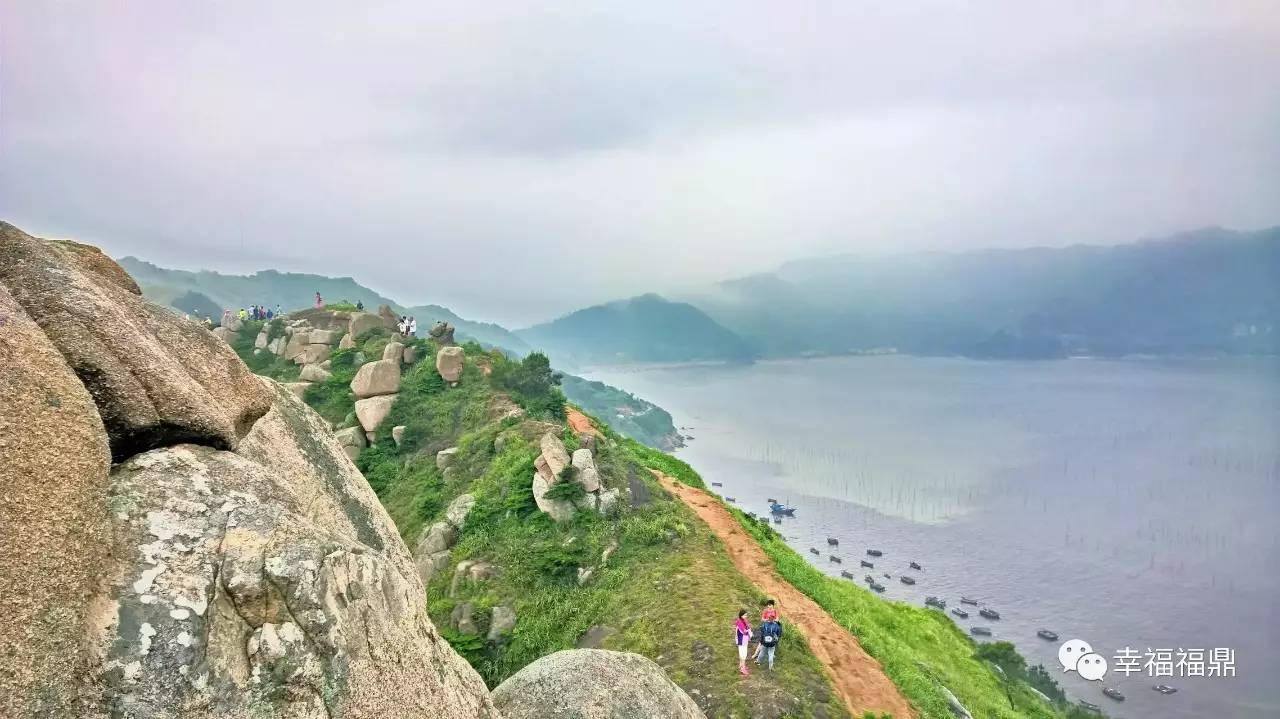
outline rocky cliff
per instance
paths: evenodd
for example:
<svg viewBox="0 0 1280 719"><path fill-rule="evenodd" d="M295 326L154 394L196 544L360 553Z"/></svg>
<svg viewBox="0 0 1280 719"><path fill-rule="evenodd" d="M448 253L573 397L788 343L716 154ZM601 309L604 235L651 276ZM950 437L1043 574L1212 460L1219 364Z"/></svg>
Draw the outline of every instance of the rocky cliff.
<svg viewBox="0 0 1280 719"><path fill-rule="evenodd" d="M0 222L0 382L5 410L0 419L0 617L0 715L8 717L118 716L123 717L498 717L480 677L441 638L424 612L424 591L412 558L384 509L323 420L282 386L252 374L227 345L202 328L145 301L129 276L96 248L69 242L45 242Z"/></svg>

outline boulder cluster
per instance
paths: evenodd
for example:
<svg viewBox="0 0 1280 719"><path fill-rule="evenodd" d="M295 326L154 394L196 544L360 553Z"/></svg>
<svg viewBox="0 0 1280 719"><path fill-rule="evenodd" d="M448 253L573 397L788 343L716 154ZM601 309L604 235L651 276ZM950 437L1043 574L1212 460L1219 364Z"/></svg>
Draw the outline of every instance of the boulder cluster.
<svg viewBox="0 0 1280 719"><path fill-rule="evenodd" d="M564 444L555 432L547 432L540 440L541 453L535 461L535 472L532 479L532 490L537 507L557 522L565 522L571 520L577 511L597 511L605 515L614 510L622 494L618 488L605 489L594 461L594 436L588 435L583 437L583 446L575 450L571 456ZM580 497L574 500L556 498L549 495L553 487L562 482L576 482L583 490Z"/></svg>

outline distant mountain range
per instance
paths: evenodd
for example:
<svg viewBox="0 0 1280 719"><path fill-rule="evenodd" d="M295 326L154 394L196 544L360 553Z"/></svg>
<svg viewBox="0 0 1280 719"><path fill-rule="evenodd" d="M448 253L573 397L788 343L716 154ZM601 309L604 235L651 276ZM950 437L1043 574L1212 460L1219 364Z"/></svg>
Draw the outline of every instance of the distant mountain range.
<svg viewBox="0 0 1280 719"><path fill-rule="evenodd" d="M879 257L839 256L788 263L775 272L721 283L706 291L683 298L741 337L760 355L772 357L894 350L904 353L1002 358L1045 358L1071 355L1178 354L1274 354L1280 351L1280 227L1250 233L1211 228L1163 239L1109 247L1093 246L976 251L952 254L924 253Z"/></svg>
<svg viewBox="0 0 1280 719"><path fill-rule="evenodd" d="M516 332L530 346L545 350L555 358L563 358L578 364L619 364L637 362L750 361L755 354L747 342L690 304L670 301L654 293L582 309L550 322Z"/></svg>
<svg viewBox="0 0 1280 719"><path fill-rule="evenodd" d="M517 354L526 354L531 350L519 337L497 324L465 320L443 306L433 305L404 307L347 277L336 278L306 273L284 273L273 270L263 270L250 275L229 275L211 271L196 272L163 268L134 257L123 257L118 263L135 278L148 298L188 313L217 318L223 310L260 304L273 309L277 305L288 311L312 306L316 291L329 302L361 302L374 313L380 305L387 305L398 314L414 316L423 330L442 320L454 325L461 339L475 339L483 345L503 348Z"/></svg>

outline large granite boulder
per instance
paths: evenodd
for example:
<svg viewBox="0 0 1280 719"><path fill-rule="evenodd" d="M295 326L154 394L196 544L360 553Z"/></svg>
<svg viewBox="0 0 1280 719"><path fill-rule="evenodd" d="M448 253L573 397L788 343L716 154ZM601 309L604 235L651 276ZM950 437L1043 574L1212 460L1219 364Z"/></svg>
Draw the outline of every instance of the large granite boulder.
<svg viewBox="0 0 1280 719"><path fill-rule="evenodd" d="M365 312L357 312L352 315L349 321L348 328L348 333L354 340L359 338L362 334L376 328L385 327L384 321L378 315Z"/></svg>
<svg viewBox="0 0 1280 719"><path fill-rule="evenodd" d="M546 433L540 440L541 455L545 461L552 476L558 478L564 470L571 462L571 458L561 439L554 433Z"/></svg>
<svg viewBox="0 0 1280 719"><path fill-rule="evenodd" d="M513 608L503 605L497 605L492 608L490 628L486 638L493 643L499 641L504 637L510 634L517 624L517 614Z"/></svg>
<svg viewBox="0 0 1280 719"><path fill-rule="evenodd" d="M400 373L400 366L398 362L389 360L380 360L362 364L350 384L350 388L357 398L364 398L395 393L399 391L401 378Z"/></svg>
<svg viewBox="0 0 1280 719"><path fill-rule="evenodd" d="M362 427L348 427L334 432L335 437L343 449L345 454L354 462L367 445L366 437Z"/></svg>
<svg viewBox="0 0 1280 719"><path fill-rule="evenodd" d="M464 352L462 348L457 346L448 346L440 349L437 355L436 363L437 371L446 382L457 383L461 378L464 366Z"/></svg>
<svg viewBox="0 0 1280 719"><path fill-rule="evenodd" d="M542 719L547 716L562 719L705 719L704 714L687 694L666 676L661 667L645 657L636 654L595 649L575 649L557 652L537 660L506 680L492 692L494 704L506 719Z"/></svg>
<svg viewBox="0 0 1280 719"><path fill-rule="evenodd" d="M369 433L373 433L388 415L398 395L392 394L357 400L354 407L356 415L362 427Z"/></svg>
<svg viewBox="0 0 1280 719"><path fill-rule="evenodd" d="M308 340L310 344L319 344L332 345L338 342L345 333L338 330L324 330L318 329L311 331Z"/></svg>
<svg viewBox="0 0 1280 719"><path fill-rule="evenodd" d="M308 340L310 331L306 330L299 331L295 330L288 337L281 355L286 360L294 360L305 353L309 344Z"/></svg>
<svg viewBox="0 0 1280 719"><path fill-rule="evenodd" d="M331 377L331 372L325 369L319 364L305 364L302 368L299 374L299 380L309 382L323 382Z"/></svg>
<svg viewBox="0 0 1280 719"><path fill-rule="evenodd" d="M111 555L120 558L121 571L106 574L104 625L98 648L104 660L98 680L122 715L137 717L297 716L495 717L478 675L445 644L423 611L423 592L415 566L384 509L318 416L281 388L272 411L257 424L236 454L193 444L157 449L132 458L113 469L110 502L116 509Z"/></svg>
<svg viewBox="0 0 1280 719"><path fill-rule="evenodd" d="M111 455L106 431L91 395L47 336L0 283L0 393L4 403L0 415L0 618L0 715L16 717L71 717L89 714L79 703L92 655L83 639L91 615L91 601L106 559L110 525L106 501Z"/></svg>
<svg viewBox="0 0 1280 719"><path fill-rule="evenodd" d="M546 496L554 482L549 482L540 472L534 472L532 480L532 490L537 507L557 522L567 522L573 519L576 512L573 503L567 500L550 498Z"/></svg>
<svg viewBox="0 0 1280 719"><path fill-rule="evenodd" d="M216 337L229 345L235 341L238 334L225 326L214 327L211 332Z"/></svg>
<svg viewBox="0 0 1280 719"><path fill-rule="evenodd" d="M573 452L571 461L573 466L577 469L577 480L587 492L597 492L601 487L598 471L594 463L592 450L584 448L579 448Z"/></svg>
<svg viewBox="0 0 1280 719"><path fill-rule="evenodd" d="M437 468L442 471L448 468L452 464L458 453L459 447L451 447L437 452L435 459Z"/></svg>
<svg viewBox="0 0 1280 719"><path fill-rule="evenodd" d="M404 354L405 348L403 344L399 342L389 342L384 347L382 356L382 360L393 361L398 363L402 361Z"/></svg>
<svg viewBox="0 0 1280 719"><path fill-rule="evenodd" d="M444 321L437 321L428 332L429 336L442 345L451 345L455 344L454 334L455 330L453 326Z"/></svg>
<svg viewBox="0 0 1280 719"><path fill-rule="evenodd" d="M304 348L303 352L294 357L293 361L298 364L318 364L328 359L332 352L331 348L325 344L320 344L310 343Z"/></svg>
<svg viewBox="0 0 1280 719"><path fill-rule="evenodd" d="M352 335L348 332L343 335L339 342L338 347L340 349L350 349L355 347L355 343Z"/></svg>
<svg viewBox="0 0 1280 719"><path fill-rule="evenodd" d="M445 511L446 522L447 521L456 528L460 530L465 526L466 519L476 503L476 499L474 495L469 493L460 495L450 502Z"/></svg>
<svg viewBox="0 0 1280 719"><path fill-rule="evenodd" d="M96 248L68 241L46 241L31 237L11 225L0 223L0 281L64 357L96 402L116 461L150 448L188 441L234 450L242 436L270 406L270 395L230 348L200 326L143 299L136 283L113 261Z"/></svg>

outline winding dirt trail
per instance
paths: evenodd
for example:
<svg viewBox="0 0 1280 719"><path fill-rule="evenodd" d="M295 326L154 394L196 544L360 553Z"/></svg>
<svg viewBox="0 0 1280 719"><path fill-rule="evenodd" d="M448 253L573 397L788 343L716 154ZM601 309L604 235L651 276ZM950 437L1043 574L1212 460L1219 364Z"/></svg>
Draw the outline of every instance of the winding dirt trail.
<svg viewBox="0 0 1280 719"><path fill-rule="evenodd" d="M798 628L806 637L813 653L827 669L835 689L844 701L853 717L861 717L866 711L891 713L895 719L916 718L914 710L884 673L881 666L863 650L856 638L840 625L817 604L778 575L772 561L738 523L723 505L703 491L680 483L656 470L650 470L670 493L683 501L705 522L726 546L736 568L770 597L777 600L783 620Z"/></svg>
<svg viewBox="0 0 1280 719"><path fill-rule="evenodd" d="M566 419L571 428L578 434L589 433L600 437L600 432L596 429L590 419L581 412L570 406L566 406Z"/></svg>

